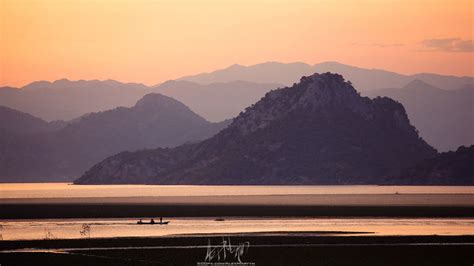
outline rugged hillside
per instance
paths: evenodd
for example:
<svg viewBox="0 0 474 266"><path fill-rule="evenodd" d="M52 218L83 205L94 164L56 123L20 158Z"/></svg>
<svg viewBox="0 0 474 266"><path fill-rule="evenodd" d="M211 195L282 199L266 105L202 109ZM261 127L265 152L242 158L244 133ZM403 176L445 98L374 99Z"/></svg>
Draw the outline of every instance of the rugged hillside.
<svg viewBox="0 0 474 266"><path fill-rule="evenodd" d="M282 87L282 85L270 83L256 83L244 81L236 81L225 83L215 83L203 85L187 81L168 81L153 88L157 92L174 98L182 102L188 106L194 111L200 115L211 121L220 121L235 117L246 107L254 103L263 97L270 90L278 87Z"/></svg>
<svg viewBox="0 0 474 266"><path fill-rule="evenodd" d="M64 142L72 142L76 139L80 139L87 136L87 142L97 142L92 145L95 149L101 149L102 146L106 145L110 146L108 150L120 147L120 150L131 150L156 147L171 147L189 141L201 140L210 136L209 133L214 130L215 125L209 122L192 111L184 104L172 98L158 94L149 94L140 99L132 108L120 107L102 112L88 114L75 121L63 130L55 134L56 139L61 138L68 139ZM78 147L84 144L78 143Z"/></svg>
<svg viewBox="0 0 474 266"><path fill-rule="evenodd" d="M474 86L469 86L456 90L443 90L430 85L420 80L416 80L399 89L382 89L369 91L364 94L371 97L386 96L402 103L406 110L409 118L413 125L419 130L420 136L430 144L440 151L456 150L460 145L474 145Z"/></svg>
<svg viewBox="0 0 474 266"><path fill-rule="evenodd" d="M401 170L422 160L434 156L437 152L423 141L409 121L402 105L388 98L377 98L373 100L360 96L349 82L345 82L341 75L326 73L303 77L299 83L289 88L275 90L268 93L258 102L245 110L225 129L213 137L200 143L182 146L172 149L161 149L122 153L108 158L94 166L74 183L80 184L123 183L192 184L347 184L378 183L384 176L396 174Z"/></svg>
<svg viewBox="0 0 474 266"><path fill-rule="evenodd" d="M230 120L222 123L211 123L194 113L185 105L169 97L157 94L147 94L131 108L121 107L107 111L89 114L73 121L63 128L59 130L34 134L12 134L3 130L0 140L0 181L37 181L70 180L77 177L95 163L109 156L122 151L161 147L171 147L190 142L194 142L210 137L230 123Z"/></svg>
<svg viewBox="0 0 474 266"><path fill-rule="evenodd" d="M42 81L34 82L21 88L4 87L0 88L0 104L17 110L31 114L47 121L58 120L70 120L86 113L102 111L114 108L118 106L133 106L134 103L146 94L152 92L149 88L143 84L129 83L122 83L112 80L98 81L100 80L86 80L72 81L65 79L52 82Z"/></svg>
<svg viewBox="0 0 474 266"><path fill-rule="evenodd" d="M467 147L461 146L454 152L450 152L442 153L433 158L425 160L415 166L404 171L397 180L403 180L404 183L409 184L426 184L449 185L474 185L474 146Z"/></svg>

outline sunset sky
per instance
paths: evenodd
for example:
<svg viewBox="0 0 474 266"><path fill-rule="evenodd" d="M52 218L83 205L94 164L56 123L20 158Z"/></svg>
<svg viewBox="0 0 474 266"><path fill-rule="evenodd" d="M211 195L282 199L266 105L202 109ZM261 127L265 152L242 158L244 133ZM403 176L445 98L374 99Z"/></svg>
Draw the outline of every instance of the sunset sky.
<svg viewBox="0 0 474 266"><path fill-rule="evenodd" d="M252 0L222 1L173 0L167 1L119 0L74 1L50 0L39 1L21 0L0 0L0 86L22 86L34 80L79 79L114 79L125 82L140 82L151 85L185 75L211 71L236 63L248 65L269 61L292 62L299 61L312 64L324 61L334 61L362 67L379 68L409 74L420 72L431 72L456 75L474 75L473 14L473 0L419 1L412 0L388 1L312 1L284 0L264 1Z"/></svg>

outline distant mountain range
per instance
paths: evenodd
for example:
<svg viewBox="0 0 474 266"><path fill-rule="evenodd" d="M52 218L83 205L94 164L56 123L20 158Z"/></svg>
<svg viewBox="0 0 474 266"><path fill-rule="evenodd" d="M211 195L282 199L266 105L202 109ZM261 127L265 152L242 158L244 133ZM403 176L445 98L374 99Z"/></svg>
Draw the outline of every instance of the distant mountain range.
<svg viewBox="0 0 474 266"><path fill-rule="evenodd" d="M417 79L438 88L449 90L461 89L467 86L474 86L474 77L458 77L433 74L426 74L404 75L383 70L361 68L333 62L325 62L313 65L302 63L287 63L268 62L250 66L234 65L224 69L192 76L187 76L174 81L170 81L150 87L136 83L123 83L112 80L70 81L66 79L58 80L53 82L43 81L34 82L19 89L8 87L0 87L0 104L30 114L48 121L57 120L69 120L87 113L107 110L120 106L131 107L138 100L146 94L156 92L178 99L200 115L211 121L218 121L231 118L236 115L248 105L260 99L265 93L274 88L291 85L299 80L301 76L328 72L339 73L352 82L355 88L361 92L377 89L390 88L400 88Z"/></svg>
<svg viewBox="0 0 474 266"><path fill-rule="evenodd" d="M423 73L412 75L405 75L378 69L369 69L356 67L334 62L325 62L313 65L302 63L289 63L268 62L249 66L235 65L209 73L205 73L183 77L177 80L183 80L195 82L201 84L209 84L219 82L229 82L238 80L259 83L276 83L288 86L299 81L300 77L310 75L314 73L323 73L328 72L337 73L343 75L346 79L351 81L355 88L359 91L364 91L385 88L400 88L412 81L417 79L436 87L448 90L459 89L468 85L474 85L474 77L460 77Z"/></svg>
<svg viewBox="0 0 474 266"><path fill-rule="evenodd" d="M135 102L148 93L152 92L148 87L142 84L130 83L126 84L111 80L102 81L96 80L84 81L86 80L72 81L64 79L52 82L42 81L34 82L21 88L0 87L0 105L9 107L38 117L47 121L58 120L70 120L87 113L94 112L103 111L120 106L133 106Z"/></svg>
<svg viewBox="0 0 474 266"><path fill-rule="evenodd" d="M61 120L73 121L89 113L104 111L119 107L131 107L146 94L155 92L175 98L190 107L192 111L212 122L216 122L235 117L248 106L258 101L269 91L298 81L301 76L330 71L341 74L353 84L355 88L363 94L371 97L380 96L389 96L403 104L406 108L409 119L428 143L440 151L455 150L461 145L474 145L473 137L474 119L472 119L474 102L473 91L474 77L458 77L430 74L404 75L382 70L361 68L333 62L327 62L311 65L300 63L285 63L269 62L250 66L234 65L225 69L193 76L188 76L151 87L135 83L122 83L111 80L71 81L64 79L53 82L41 81L32 83L20 89L6 87L0 88L0 105L24 112L47 121L56 121L52 124L60 127L67 123Z"/></svg>
<svg viewBox="0 0 474 266"><path fill-rule="evenodd" d="M152 184L353 184L382 183L387 182L387 178L399 174L403 169L436 155L436 151L420 138L415 129L410 123L402 105L388 98L376 98L372 100L366 97L361 97L349 82L345 82L341 75L326 73L303 77L300 82L291 87L271 91L263 98L240 114L229 126L211 138L195 144L184 145L171 149L159 149L120 153L110 157L92 167L75 184L115 184L119 183Z"/></svg>
<svg viewBox="0 0 474 266"><path fill-rule="evenodd" d="M95 163L109 156L122 151L158 147L171 147L181 144L205 139L213 135L231 122L225 121L221 123L211 123L193 112L185 105L169 97L158 94L148 94L141 99L131 108L121 107L102 112L88 114L69 122L48 122L24 113L5 107L0 108L0 181L69 181L77 177Z"/></svg>

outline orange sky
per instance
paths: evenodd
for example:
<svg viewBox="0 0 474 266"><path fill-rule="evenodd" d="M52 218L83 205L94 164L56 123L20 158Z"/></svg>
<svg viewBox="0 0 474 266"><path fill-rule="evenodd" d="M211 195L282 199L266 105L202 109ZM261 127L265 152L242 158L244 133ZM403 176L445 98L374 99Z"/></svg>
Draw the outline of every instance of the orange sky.
<svg viewBox="0 0 474 266"><path fill-rule="evenodd" d="M473 5L471 0L421 1L410 0L386 1L347 1L302 1L216 0L212 1L182 0L159 1L129 0L80 0L76 1L60 0L0 0L0 85L21 86L34 80L79 79L114 79L127 82L142 82L149 85L186 75L222 68L235 63L246 65L270 61L292 62L300 61L312 64L324 61L335 61L363 67L386 69L402 73L431 72L458 75L474 75L473 64Z"/></svg>

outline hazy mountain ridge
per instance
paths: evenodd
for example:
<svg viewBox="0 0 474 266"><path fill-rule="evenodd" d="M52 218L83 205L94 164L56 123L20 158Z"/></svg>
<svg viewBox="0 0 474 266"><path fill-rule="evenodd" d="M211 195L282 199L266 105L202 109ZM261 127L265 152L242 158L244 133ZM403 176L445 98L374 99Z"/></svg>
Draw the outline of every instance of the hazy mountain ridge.
<svg viewBox="0 0 474 266"><path fill-rule="evenodd" d="M237 64L232 65L226 68L217 70L209 73L204 73L193 75L185 76L176 80L182 80L189 81L205 85L207 84L237 81L236 80L260 83L275 83L289 85L297 81L301 76L313 74L306 63L302 63L298 62L285 64L277 62L267 62L250 66L245 66Z"/></svg>
<svg viewBox="0 0 474 266"><path fill-rule="evenodd" d="M306 76L315 73L324 73L326 72L339 73L352 82L355 87L360 91L384 88L399 88L404 86L410 82L417 79L421 80L433 86L449 90L462 88L466 85L474 85L474 77L458 77L427 73L423 73L411 75L405 75L379 69L367 69L343 64L336 62L324 62L313 65L299 62L293 63L268 62L249 66L233 65L227 68L208 73L186 76L179 79L204 84L219 82L227 82L236 80L240 80L261 83L276 83L283 84L288 86L298 81L301 76Z"/></svg>
<svg viewBox="0 0 474 266"><path fill-rule="evenodd" d="M245 81L233 81L225 83L213 83L205 85L187 81L176 81L172 80L159 85L153 88L154 91L174 98L184 103L197 113L205 117L211 121L220 121L235 117L246 107L254 103L264 96L266 92L282 86L281 84L269 83L257 83Z"/></svg>
<svg viewBox="0 0 474 266"><path fill-rule="evenodd" d="M0 104L14 109L34 115L48 121L55 120L69 120L80 116L87 113L108 110L120 106L133 106L135 102L148 93L152 92L149 88L142 84L130 83L122 83L110 80L102 81L96 80L84 81L86 80L72 81L62 79L54 82L40 81L34 82L19 89L8 87L0 88Z"/></svg>
<svg viewBox="0 0 474 266"><path fill-rule="evenodd" d="M347 184L380 183L386 182L383 177L394 174L426 158L433 157L437 153L418 136L414 127L410 125L402 105L388 98L377 98L373 100L359 96L355 89L339 75L326 73L303 77L300 83L288 88L279 89L268 93L261 100L234 119L231 125L211 138L196 144L179 146L173 149L160 149L121 153L108 158L92 167L74 183L83 184L114 183L196 184Z"/></svg>
<svg viewBox="0 0 474 266"><path fill-rule="evenodd" d="M170 147L189 142L193 142L204 139L213 135L231 122L211 123L191 111L187 106L167 96L156 94L147 94L131 108L121 107L106 111L89 114L78 119L57 130L26 134L16 134L10 131L1 131L0 150L3 155L0 159L0 175L2 181L50 181L55 180L68 181L78 176L90 166L106 157L121 151L158 147ZM26 124L30 121L28 119L24 119Z"/></svg>
<svg viewBox="0 0 474 266"><path fill-rule="evenodd" d="M34 82L21 88L0 87L0 104L35 116L47 121L58 120L70 120L78 118L86 114L108 110L118 107L132 107L140 98L149 93L160 93L177 99L188 105L191 109L207 119L213 121L220 121L232 118L238 114L242 108L260 99L268 90L282 85L276 84L260 84L243 81L234 81L226 83L218 83L206 85L201 85L196 83L180 81L170 81L151 87L136 83L122 83L112 80L101 81L97 80L87 80L71 81L63 79L52 82L42 81ZM229 103L228 99L236 99Z"/></svg>
<svg viewBox="0 0 474 266"><path fill-rule="evenodd" d="M363 94L371 97L384 96L389 97L402 103L406 110L411 121L419 131L421 136L430 144L441 151L456 150L459 146L466 145L472 145L474 141L474 85L451 91L439 89L420 80L414 80L403 88L383 89L368 91Z"/></svg>
<svg viewBox="0 0 474 266"><path fill-rule="evenodd" d="M67 122L59 121L47 122L39 118L32 116L32 115L9 108L8 107L0 106L0 129L7 131L13 134L28 134L45 132L57 130L65 126Z"/></svg>

